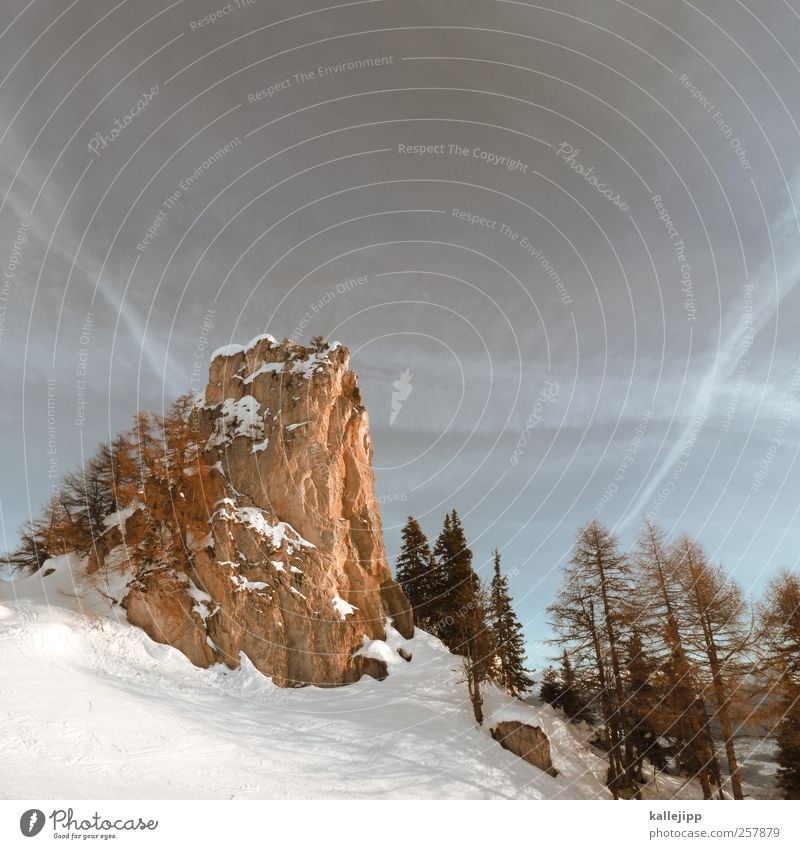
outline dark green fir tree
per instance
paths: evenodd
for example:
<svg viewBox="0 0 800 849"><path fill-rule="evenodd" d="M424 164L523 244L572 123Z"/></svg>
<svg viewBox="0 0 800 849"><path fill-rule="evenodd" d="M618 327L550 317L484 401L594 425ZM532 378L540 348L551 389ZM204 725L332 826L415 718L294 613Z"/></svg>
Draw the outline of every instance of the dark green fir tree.
<svg viewBox="0 0 800 849"><path fill-rule="evenodd" d="M435 588L434 584L437 578L436 567L427 538L415 517L409 517L402 531L402 544L396 565L396 577L412 607L415 621L421 628L428 630L433 623Z"/></svg>
<svg viewBox="0 0 800 849"><path fill-rule="evenodd" d="M435 591L436 619L433 630L454 654L462 655L470 698L476 720L479 724L483 722L481 684L489 678L493 660L493 634L488 622L488 600L480 581L472 566L473 555L467 544L466 537L458 515L454 509L447 517L434 549L434 557L437 566Z"/></svg>
<svg viewBox="0 0 800 849"><path fill-rule="evenodd" d="M533 687L533 681L525 667L525 643L521 624L514 610L509 588L508 576L502 573L500 554L496 549L494 553L494 573L490 588L489 614L494 641L494 660L492 666L492 674L495 681L511 695L521 697Z"/></svg>

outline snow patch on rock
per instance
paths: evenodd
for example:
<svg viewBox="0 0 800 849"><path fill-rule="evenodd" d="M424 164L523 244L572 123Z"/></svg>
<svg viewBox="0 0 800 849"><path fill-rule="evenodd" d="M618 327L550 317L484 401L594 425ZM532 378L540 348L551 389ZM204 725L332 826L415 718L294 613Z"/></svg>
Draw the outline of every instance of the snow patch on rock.
<svg viewBox="0 0 800 849"><path fill-rule="evenodd" d="M243 384L248 385L252 383L259 375L277 373L283 372L285 363L283 362L272 362L263 364L255 371L243 378L240 378Z"/></svg>
<svg viewBox="0 0 800 849"><path fill-rule="evenodd" d="M352 615L358 608L350 604L338 595L335 595L332 599L332 604L337 613L342 621L344 621L348 615Z"/></svg>
<svg viewBox="0 0 800 849"><path fill-rule="evenodd" d="M235 501L229 497L217 502L223 506L213 515L212 519L220 515L227 520L245 525L270 542L273 547L277 549L285 545L287 553L292 554L296 548L316 548L313 544L301 537L291 525L285 522L272 522L269 513L257 507L247 506L237 506Z"/></svg>
<svg viewBox="0 0 800 849"><path fill-rule="evenodd" d="M215 433L212 437L211 444L218 447L227 443L240 436L249 438L253 440L264 440L264 425L260 410L260 402L251 395L246 395L239 400L227 399L220 405L221 411L217 421Z"/></svg>
<svg viewBox="0 0 800 849"><path fill-rule="evenodd" d="M211 361L212 361L219 357L229 357L242 352L245 350L244 346L237 344L230 344L230 345L219 347L211 354Z"/></svg>

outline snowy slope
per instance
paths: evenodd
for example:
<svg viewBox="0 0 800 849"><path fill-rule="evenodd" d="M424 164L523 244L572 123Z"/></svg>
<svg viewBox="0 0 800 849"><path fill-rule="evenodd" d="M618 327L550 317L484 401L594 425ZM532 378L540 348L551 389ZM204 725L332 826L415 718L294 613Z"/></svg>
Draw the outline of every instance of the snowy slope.
<svg viewBox="0 0 800 849"><path fill-rule="evenodd" d="M361 650L389 661L390 677L381 682L368 678L343 688L286 690L276 687L244 658L240 669L232 671L220 665L207 670L196 669L179 651L153 642L109 601L123 594L126 575L120 574L112 585L93 586L78 564L65 556L45 565L54 572L0 585L0 717L0 798L461 798L611 798L603 784L606 762L582 740L582 730L564 722L549 706L528 706L490 688L486 698L486 723L476 728L457 659L436 639L420 631L408 642L392 631L386 643L371 643ZM487 730L502 719L516 719L542 727L550 740L553 763L561 775L554 779L499 747ZM697 798L699 787L676 777L661 776L644 791L646 796ZM401 645L414 654L412 664L405 663L394 650Z"/></svg>
<svg viewBox="0 0 800 849"><path fill-rule="evenodd" d="M421 632L409 642L392 633L388 642L364 649L390 659L390 677L381 683L368 678L344 688L284 690L274 686L244 659L240 670L194 668L179 651L155 643L134 626L83 578L67 557L46 564L56 572L0 585L0 712L5 722L0 744L0 798L500 798L605 797L602 759L579 744L574 733L550 708L536 709L508 699L496 691L489 694L486 726L475 727L457 661L437 640ZM553 762L562 775L554 779L505 751L489 736L488 727L501 718L517 718L542 726L551 739ZM391 648L403 645L414 654L408 665ZM107 595L120 594L121 586L100 588Z"/></svg>

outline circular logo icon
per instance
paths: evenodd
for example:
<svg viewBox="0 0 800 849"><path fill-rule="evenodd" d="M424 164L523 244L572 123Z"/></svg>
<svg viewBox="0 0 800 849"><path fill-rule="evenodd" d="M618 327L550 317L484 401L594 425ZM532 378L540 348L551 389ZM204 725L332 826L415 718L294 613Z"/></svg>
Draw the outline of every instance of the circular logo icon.
<svg viewBox="0 0 800 849"><path fill-rule="evenodd" d="M22 834L28 837L32 837L38 835L45 825L45 815L40 809L31 809L22 814L20 821L20 829Z"/></svg>

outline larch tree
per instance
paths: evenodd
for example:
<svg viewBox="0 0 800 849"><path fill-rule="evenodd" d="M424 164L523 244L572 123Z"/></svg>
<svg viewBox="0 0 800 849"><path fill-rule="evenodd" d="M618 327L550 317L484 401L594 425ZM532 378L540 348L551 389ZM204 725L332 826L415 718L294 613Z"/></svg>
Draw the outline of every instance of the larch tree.
<svg viewBox="0 0 800 849"><path fill-rule="evenodd" d="M101 444L93 457L86 461L82 467L67 474L57 492L58 521L50 527L51 546L54 550L73 551L83 556L94 549L107 529L103 521L117 509L115 469L115 446L119 443L119 438L111 445Z"/></svg>
<svg viewBox="0 0 800 849"><path fill-rule="evenodd" d="M563 585L555 603L549 608L560 642L569 645L572 660L580 659L584 670L589 666L589 680L594 679L594 685L600 701L609 761L607 784L614 798L631 795L639 799L640 793L636 780L633 742L626 726L625 704L626 698L621 651L621 641L631 583L628 558L619 551L617 539L599 522L593 519L579 531L570 564L565 570Z"/></svg>
<svg viewBox="0 0 800 849"><path fill-rule="evenodd" d="M668 543L662 531L653 522L647 521L639 535L634 556L636 589L632 599L633 615L637 629L649 635L650 650L657 667L651 676L658 698L653 698L648 722L660 729L661 735L674 742L676 761L681 770L698 778L702 786L704 798L712 798L712 785L716 784L721 792L720 770L711 729L711 719L703 692L699 666L692 657L685 644L683 620L684 592L677 575L678 556Z"/></svg>
<svg viewBox="0 0 800 849"><path fill-rule="evenodd" d="M743 799L741 776L736 753L734 722L743 705L743 682L749 668L746 654L752 639L752 626L748 627L746 606L740 589L729 577L721 567L712 565L701 548L686 535L677 542L675 550L677 574L682 587L685 604L685 632L690 636L695 652L705 669L715 707L712 718L718 720L729 769L732 793L735 799Z"/></svg>
<svg viewBox="0 0 800 849"><path fill-rule="evenodd" d="M176 400L167 416L138 414L133 429L119 447L117 461L120 483L117 493L121 503L142 513L139 521L126 523L124 534L132 559L140 567L168 567L190 561L195 550L203 545L210 531L210 518L220 493L216 473L204 452L203 433L199 426L188 395Z"/></svg>
<svg viewBox="0 0 800 849"><path fill-rule="evenodd" d="M61 521L60 510L56 499L51 498L45 507L41 516L27 520L22 525L19 531L19 541L16 547L5 556L6 563L10 566L12 571L25 576L37 573L49 558L66 553L65 549L58 545L57 538L53 531Z"/></svg>

